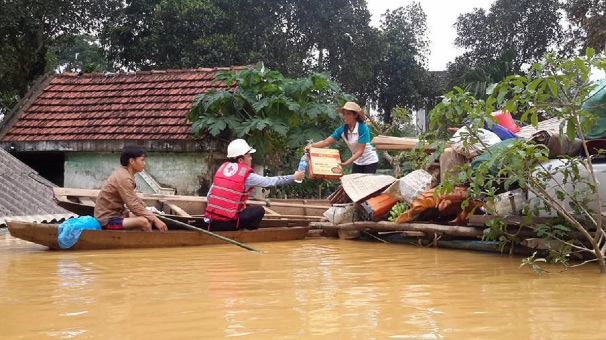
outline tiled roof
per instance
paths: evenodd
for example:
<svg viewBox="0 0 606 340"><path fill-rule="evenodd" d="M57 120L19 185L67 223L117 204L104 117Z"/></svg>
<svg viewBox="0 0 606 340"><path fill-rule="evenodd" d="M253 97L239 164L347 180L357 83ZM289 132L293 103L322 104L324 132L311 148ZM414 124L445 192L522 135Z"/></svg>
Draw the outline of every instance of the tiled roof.
<svg viewBox="0 0 606 340"><path fill-rule="evenodd" d="M230 68L205 68L181 70L151 71L142 71L134 73L100 74L79 74L67 73L54 76L47 85L24 110L18 119L2 139L3 142L20 141L75 141L108 140L184 140L190 136L190 124L185 123L185 117L197 95L213 88L220 88L225 86L213 81L217 71L239 69L245 67L232 67Z"/></svg>
<svg viewBox="0 0 606 340"><path fill-rule="evenodd" d="M46 216L59 214L62 215L69 214L68 211L58 206L53 200L53 194L52 190L53 184L42 177L35 171L4 150L0 148L0 225L9 217L17 216L44 215Z"/></svg>

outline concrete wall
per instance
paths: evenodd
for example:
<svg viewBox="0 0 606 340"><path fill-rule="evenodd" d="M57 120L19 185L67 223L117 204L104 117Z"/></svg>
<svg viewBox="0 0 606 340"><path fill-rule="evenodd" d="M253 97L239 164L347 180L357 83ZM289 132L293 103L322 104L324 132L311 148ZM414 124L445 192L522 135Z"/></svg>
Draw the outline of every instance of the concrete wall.
<svg viewBox="0 0 606 340"><path fill-rule="evenodd" d="M152 177L163 187L168 187L176 189L176 194L183 195L206 195L210 183L218 165L217 161L213 161L212 155L208 153L154 153L148 152L146 160L146 172ZM103 183L116 167L120 166L119 153L66 152L65 165L64 187L73 188L100 189ZM135 176L139 192L152 193L151 188L139 176Z"/></svg>

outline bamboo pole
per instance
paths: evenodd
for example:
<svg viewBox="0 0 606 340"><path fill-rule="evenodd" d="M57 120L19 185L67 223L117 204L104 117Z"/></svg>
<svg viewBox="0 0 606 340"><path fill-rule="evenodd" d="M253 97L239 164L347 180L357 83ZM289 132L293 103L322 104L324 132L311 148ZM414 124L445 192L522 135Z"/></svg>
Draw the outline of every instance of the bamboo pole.
<svg viewBox="0 0 606 340"><path fill-rule="evenodd" d="M168 222L176 224L190 230L198 231L208 235L233 244L254 252L262 252L245 244L244 244L228 238L200 228L191 225L186 223L171 219L161 215L156 215L159 219Z"/></svg>
<svg viewBox="0 0 606 340"><path fill-rule="evenodd" d="M430 235L434 233L442 233L447 235L464 237L483 238L483 229L476 227L454 226L426 223L397 223L382 221L378 222L364 221L359 222L347 223L337 225L333 225L329 222L311 222L309 226L335 232L339 230L362 230L385 231L422 232ZM537 233L528 227L520 228L521 227L512 228L507 228L506 233L502 232L499 235L507 234L521 239L534 238L538 237ZM567 234L570 239L583 240L585 236L578 232L572 231Z"/></svg>
<svg viewBox="0 0 606 340"><path fill-rule="evenodd" d="M469 237L478 238L482 238L483 234L483 230L475 227L453 226L435 224L415 223L396 223L380 221L381 222L369 222L364 221L360 222L356 222L339 224L336 229L351 230L360 230L371 229L377 231L420 231L426 233L443 233L449 235ZM310 222L311 227L321 228L325 227L332 228L336 228L330 222Z"/></svg>

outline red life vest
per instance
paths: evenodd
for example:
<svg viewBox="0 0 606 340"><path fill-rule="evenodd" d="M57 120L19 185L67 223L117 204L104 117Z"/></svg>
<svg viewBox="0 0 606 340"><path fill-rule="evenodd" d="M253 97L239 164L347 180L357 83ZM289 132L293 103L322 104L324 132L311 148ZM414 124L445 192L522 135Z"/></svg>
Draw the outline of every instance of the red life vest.
<svg viewBox="0 0 606 340"><path fill-rule="evenodd" d="M238 213L244 210L246 201L253 188L250 188L247 192L245 189L245 182L249 175L255 171L250 166L240 163L236 163L224 162L217 171L214 177L211 191L208 196L207 205L204 216L212 220L228 221L238 219Z"/></svg>

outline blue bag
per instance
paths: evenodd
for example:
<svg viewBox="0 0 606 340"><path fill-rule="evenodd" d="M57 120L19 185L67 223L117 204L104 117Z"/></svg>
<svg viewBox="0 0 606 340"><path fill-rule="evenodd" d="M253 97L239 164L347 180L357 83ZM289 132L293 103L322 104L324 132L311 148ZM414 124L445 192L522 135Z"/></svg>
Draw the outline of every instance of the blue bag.
<svg viewBox="0 0 606 340"><path fill-rule="evenodd" d="M58 241L60 248L65 249L71 248L78 240L81 234L83 229L101 230L101 226L98 221L94 218L90 216L80 216L82 217L72 218L60 224L58 228Z"/></svg>

